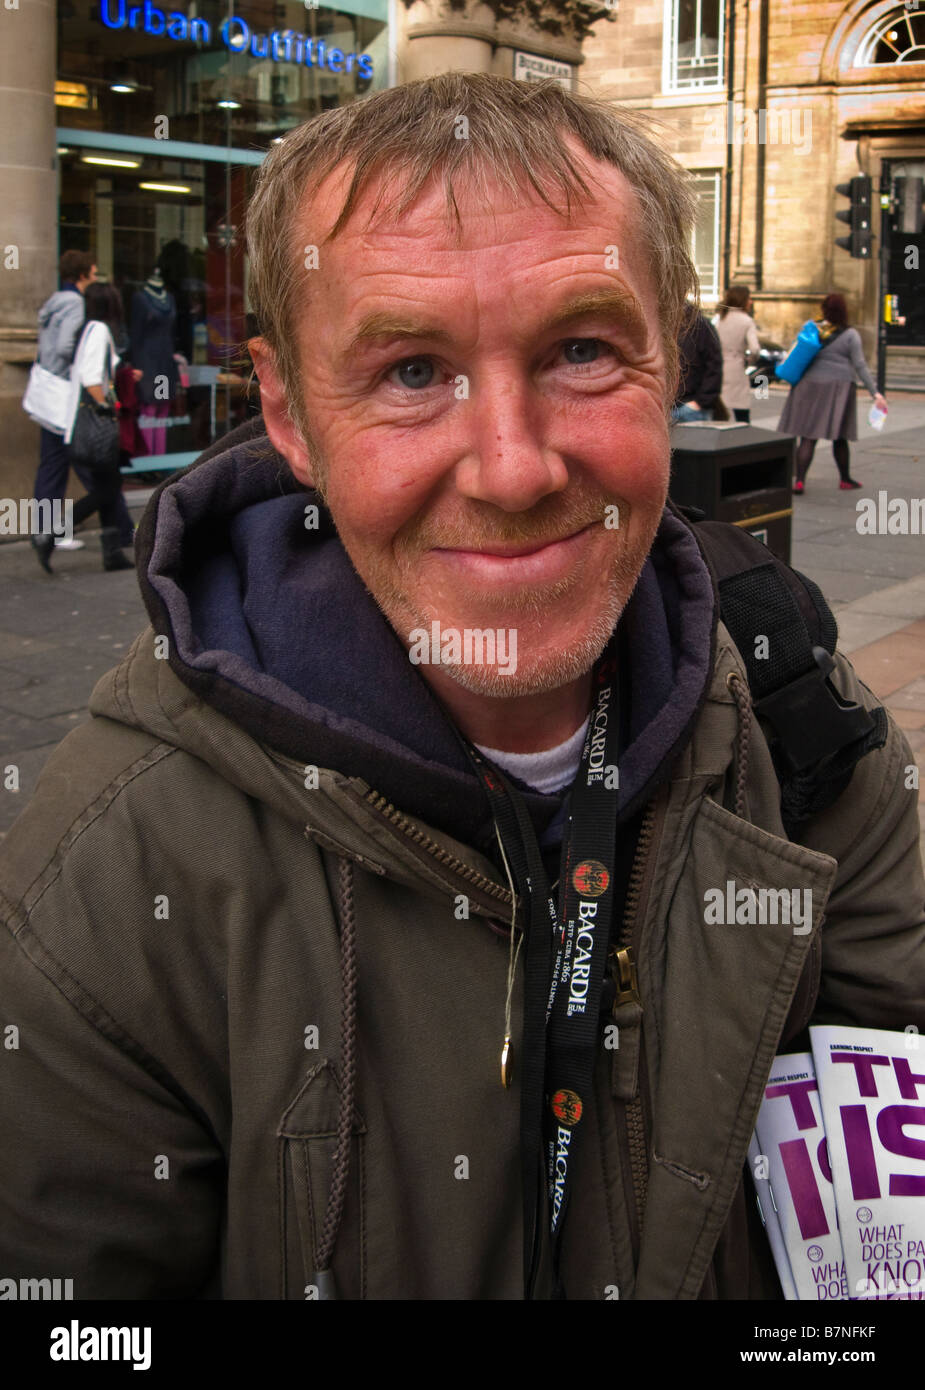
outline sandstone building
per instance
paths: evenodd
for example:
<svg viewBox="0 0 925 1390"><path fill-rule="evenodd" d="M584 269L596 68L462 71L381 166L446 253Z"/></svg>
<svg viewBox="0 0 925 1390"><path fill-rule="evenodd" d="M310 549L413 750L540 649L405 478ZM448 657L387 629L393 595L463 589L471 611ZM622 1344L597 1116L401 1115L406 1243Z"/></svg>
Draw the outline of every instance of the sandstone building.
<svg viewBox="0 0 925 1390"><path fill-rule="evenodd" d="M585 44L579 84L623 104L648 110L660 123L665 143L696 178L702 204L695 245L704 301L709 304L734 280L752 285L757 321L767 334L789 342L803 321L817 313L820 297L832 289L844 293L872 364L876 356L880 266L881 190L894 204L886 219L888 265L885 270L889 386L891 374L925 384L925 241L921 228L921 179L925 174L925 0L801 0L621 0L615 24L598 24ZM874 245L871 260L852 259L834 240L850 230L834 216L849 203L834 190L860 172L872 176Z"/></svg>

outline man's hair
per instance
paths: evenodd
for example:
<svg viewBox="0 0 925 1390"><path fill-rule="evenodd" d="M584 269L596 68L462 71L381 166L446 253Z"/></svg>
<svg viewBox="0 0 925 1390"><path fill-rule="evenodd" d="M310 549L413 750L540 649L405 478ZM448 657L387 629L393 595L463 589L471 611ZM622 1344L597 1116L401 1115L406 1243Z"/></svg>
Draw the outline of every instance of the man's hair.
<svg viewBox="0 0 925 1390"><path fill-rule="evenodd" d="M64 252L61 256L59 262L59 276L62 281L76 281L85 276L89 276L95 260L91 253L72 249Z"/></svg>
<svg viewBox="0 0 925 1390"><path fill-rule="evenodd" d="M380 176L386 177L372 213L400 215L410 207L434 175L441 174L447 205L459 232L462 220L454 197L454 179L470 175L489 201L492 182L520 196L529 185L548 206L568 218L572 201L594 195L561 137L571 132L591 156L619 168L633 188L641 211L640 235L648 247L666 366L666 402L672 402L678 367L677 340L686 297L699 298L699 284L691 256L691 233L695 204L688 174L652 138L649 119L604 100L570 93L551 80L530 84L487 74L449 73L401 85L314 117L273 146L262 166L246 218L250 263L249 290L262 333L274 355L282 379L291 418L299 424L301 413L299 373L293 328L295 304L304 285L302 237L295 218L306 194L343 162L353 166L352 182L328 241L339 235L365 190ZM553 199L557 190L566 211Z"/></svg>

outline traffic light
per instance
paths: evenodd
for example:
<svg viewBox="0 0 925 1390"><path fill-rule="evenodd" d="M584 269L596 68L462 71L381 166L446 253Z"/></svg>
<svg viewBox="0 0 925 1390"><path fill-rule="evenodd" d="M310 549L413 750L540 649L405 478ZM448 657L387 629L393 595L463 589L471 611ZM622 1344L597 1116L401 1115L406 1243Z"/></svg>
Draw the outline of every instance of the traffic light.
<svg viewBox="0 0 925 1390"><path fill-rule="evenodd" d="M872 252L871 211L872 189L871 178L866 175L852 177L849 183L836 185L836 193L851 199L851 209L839 209L835 215L838 220L851 226L851 236L836 238L836 245L848 250L852 258L870 259Z"/></svg>

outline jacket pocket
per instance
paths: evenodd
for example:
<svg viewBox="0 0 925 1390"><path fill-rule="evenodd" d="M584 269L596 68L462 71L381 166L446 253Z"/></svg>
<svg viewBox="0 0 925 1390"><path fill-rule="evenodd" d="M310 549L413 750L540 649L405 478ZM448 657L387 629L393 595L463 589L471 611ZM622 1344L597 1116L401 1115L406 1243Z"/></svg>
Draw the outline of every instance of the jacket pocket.
<svg viewBox="0 0 925 1390"><path fill-rule="evenodd" d="M805 998L796 1007L800 1020L816 987L814 964L807 965L812 939L817 935L837 870L834 858L764 831L705 797L700 802L679 877L665 888L671 899L655 908L663 923L658 951L644 957L643 995L650 1023L643 1047L658 1047L657 1070L651 1077L655 1107L650 1139L652 1161L636 1297L695 1299L699 1295L746 1161L747 1146L768 1075L802 975L806 972ZM645 980L659 980L650 1004Z"/></svg>
<svg viewBox="0 0 925 1390"><path fill-rule="evenodd" d="M337 1144L337 1128L341 1097L340 1084L331 1061L325 1059L312 1068L284 1113L278 1128L278 1176L281 1248L281 1299L303 1299L314 1296L309 1289L319 1262L323 1228L330 1200ZM366 1295L365 1122L354 1108L347 1190L331 1263L340 1299L363 1299Z"/></svg>

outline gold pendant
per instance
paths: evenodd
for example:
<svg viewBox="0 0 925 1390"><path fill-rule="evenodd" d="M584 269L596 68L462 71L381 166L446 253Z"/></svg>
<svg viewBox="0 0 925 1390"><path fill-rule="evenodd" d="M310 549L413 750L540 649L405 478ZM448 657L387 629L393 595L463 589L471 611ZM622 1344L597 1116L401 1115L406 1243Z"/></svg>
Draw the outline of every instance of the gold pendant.
<svg viewBox="0 0 925 1390"><path fill-rule="evenodd" d="M501 1083L504 1088L509 1088L511 1084L512 1074L512 1060L511 1037L510 1033L505 1035L501 1058Z"/></svg>

